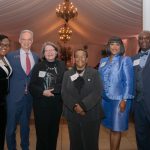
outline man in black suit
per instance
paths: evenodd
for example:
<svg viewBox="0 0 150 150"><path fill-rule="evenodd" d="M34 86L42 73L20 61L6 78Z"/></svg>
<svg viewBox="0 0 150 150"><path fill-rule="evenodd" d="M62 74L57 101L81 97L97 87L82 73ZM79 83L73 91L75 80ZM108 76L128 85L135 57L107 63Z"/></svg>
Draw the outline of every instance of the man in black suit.
<svg viewBox="0 0 150 150"><path fill-rule="evenodd" d="M141 51L136 55L133 58L133 63L135 74L135 99L133 105L134 116L135 124L136 137L138 150L146 150L150 149L150 76L149 78L150 74L150 31L143 31L139 34L138 39L139 46Z"/></svg>

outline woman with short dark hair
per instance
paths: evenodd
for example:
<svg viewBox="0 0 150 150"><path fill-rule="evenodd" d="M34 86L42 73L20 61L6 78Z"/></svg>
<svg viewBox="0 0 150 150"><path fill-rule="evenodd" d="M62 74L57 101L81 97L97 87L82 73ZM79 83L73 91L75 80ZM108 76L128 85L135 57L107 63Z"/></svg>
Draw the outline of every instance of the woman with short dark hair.
<svg viewBox="0 0 150 150"><path fill-rule="evenodd" d="M98 71L92 68L87 66L88 56L88 54L86 50L82 49L79 49L75 51L74 56L75 64L73 68L65 73L64 75L62 87L62 97L64 104L64 116L66 117L68 124L69 133L70 141L70 150L97 150L99 149L98 144L100 125L101 118L103 117L103 113L101 107L101 95L102 87L100 77Z"/></svg>

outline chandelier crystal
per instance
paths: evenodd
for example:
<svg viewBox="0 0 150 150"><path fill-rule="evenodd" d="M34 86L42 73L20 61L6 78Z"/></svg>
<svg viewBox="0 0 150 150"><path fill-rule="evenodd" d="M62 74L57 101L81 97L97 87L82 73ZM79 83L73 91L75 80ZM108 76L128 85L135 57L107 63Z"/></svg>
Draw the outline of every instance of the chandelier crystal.
<svg viewBox="0 0 150 150"><path fill-rule="evenodd" d="M71 39L72 31L70 27L68 26L69 25L65 23L59 30L58 32L59 34L59 39L65 43Z"/></svg>
<svg viewBox="0 0 150 150"><path fill-rule="evenodd" d="M77 16L78 14L77 9L73 4L73 3L68 0L64 0L64 1L61 5L60 3L56 9L56 13L57 17L59 17L63 19L67 22L71 19Z"/></svg>

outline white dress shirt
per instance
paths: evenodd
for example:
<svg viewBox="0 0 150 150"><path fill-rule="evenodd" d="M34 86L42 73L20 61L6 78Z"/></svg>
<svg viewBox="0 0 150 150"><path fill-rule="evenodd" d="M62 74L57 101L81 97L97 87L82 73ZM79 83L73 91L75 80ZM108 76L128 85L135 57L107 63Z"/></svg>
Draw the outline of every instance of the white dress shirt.
<svg viewBox="0 0 150 150"><path fill-rule="evenodd" d="M24 71L26 72L26 52L22 49L20 49L20 57L21 65ZM30 61L31 65L31 69L32 69L35 63L33 56L31 52L31 49L30 51L29 49L28 54Z"/></svg>

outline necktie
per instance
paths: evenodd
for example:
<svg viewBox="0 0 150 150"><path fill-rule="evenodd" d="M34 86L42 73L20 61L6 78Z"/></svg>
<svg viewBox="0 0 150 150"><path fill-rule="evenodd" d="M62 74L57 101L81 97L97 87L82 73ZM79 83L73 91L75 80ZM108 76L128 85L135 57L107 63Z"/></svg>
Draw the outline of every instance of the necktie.
<svg viewBox="0 0 150 150"><path fill-rule="evenodd" d="M29 53L26 53L26 74L29 75L31 68L31 63L29 57Z"/></svg>

